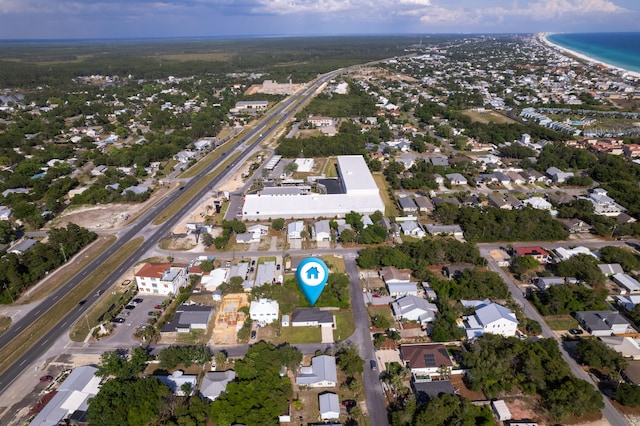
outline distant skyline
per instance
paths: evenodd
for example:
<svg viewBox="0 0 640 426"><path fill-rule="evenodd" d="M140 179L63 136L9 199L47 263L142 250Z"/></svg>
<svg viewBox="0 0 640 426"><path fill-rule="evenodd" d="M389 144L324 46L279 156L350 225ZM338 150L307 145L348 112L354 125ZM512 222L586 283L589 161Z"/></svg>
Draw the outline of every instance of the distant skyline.
<svg viewBox="0 0 640 426"><path fill-rule="evenodd" d="M640 1L636 0L0 0L0 39L56 39L237 36L267 35L300 36L358 34L501 33L571 32L611 32L640 31Z"/></svg>

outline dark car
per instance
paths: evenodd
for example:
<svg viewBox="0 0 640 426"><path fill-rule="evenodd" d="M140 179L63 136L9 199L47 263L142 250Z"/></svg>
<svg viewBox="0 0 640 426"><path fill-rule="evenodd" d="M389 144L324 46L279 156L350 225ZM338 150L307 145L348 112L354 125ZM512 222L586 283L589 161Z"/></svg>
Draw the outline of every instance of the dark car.
<svg viewBox="0 0 640 426"><path fill-rule="evenodd" d="M44 375L46 376L42 376L39 378L40 382L49 382L53 381L53 376L49 375Z"/></svg>
<svg viewBox="0 0 640 426"><path fill-rule="evenodd" d="M148 316L153 316L157 313L154 311L149 311L148 314Z"/></svg>
<svg viewBox="0 0 640 426"><path fill-rule="evenodd" d="M351 399L347 399L347 400L342 401L342 405L347 408L347 409L355 406L356 405L356 401Z"/></svg>
<svg viewBox="0 0 640 426"><path fill-rule="evenodd" d="M581 335L583 334L583 330L577 329L568 329L569 333L573 335Z"/></svg>
<svg viewBox="0 0 640 426"><path fill-rule="evenodd" d="M82 300L77 304L80 306L84 305L86 302L86 300Z"/></svg>
<svg viewBox="0 0 640 426"><path fill-rule="evenodd" d="M120 317L116 317L111 320L111 322L116 323L123 323L125 322L125 318Z"/></svg>
<svg viewBox="0 0 640 426"><path fill-rule="evenodd" d="M143 299L141 298L137 298L133 299L133 302L138 303L142 303L143 301Z"/></svg>
<svg viewBox="0 0 640 426"><path fill-rule="evenodd" d="M133 305L129 304L125 306L125 309L131 310L135 309L135 305Z"/></svg>
<svg viewBox="0 0 640 426"><path fill-rule="evenodd" d="M252 259L251 266L254 266L256 262L257 261L253 260Z"/></svg>
<svg viewBox="0 0 640 426"><path fill-rule="evenodd" d="M256 337L256 330L252 330L251 333L251 339L255 339Z"/></svg>
<svg viewBox="0 0 640 426"><path fill-rule="evenodd" d="M281 269L281 265L279 264L277 264L276 269L276 270L280 270Z"/></svg>
<svg viewBox="0 0 640 426"><path fill-rule="evenodd" d="M372 371L376 371L377 369L377 362L374 360L370 360L370 366Z"/></svg>

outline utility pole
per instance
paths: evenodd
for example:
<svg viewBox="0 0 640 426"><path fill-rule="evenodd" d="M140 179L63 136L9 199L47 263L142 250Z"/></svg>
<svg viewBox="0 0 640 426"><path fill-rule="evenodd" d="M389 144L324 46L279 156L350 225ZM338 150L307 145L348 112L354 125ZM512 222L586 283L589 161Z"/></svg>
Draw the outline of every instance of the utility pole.
<svg viewBox="0 0 640 426"><path fill-rule="evenodd" d="M64 258L65 264L67 261L67 260L63 245L61 242L59 245Z"/></svg>
<svg viewBox="0 0 640 426"><path fill-rule="evenodd" d="M3 282L4 287L7 292L9 295L11 299L13 305L14 302L15 304L15 301L12 294L9 290L7 286L7 283L5 282Z"/></svg>

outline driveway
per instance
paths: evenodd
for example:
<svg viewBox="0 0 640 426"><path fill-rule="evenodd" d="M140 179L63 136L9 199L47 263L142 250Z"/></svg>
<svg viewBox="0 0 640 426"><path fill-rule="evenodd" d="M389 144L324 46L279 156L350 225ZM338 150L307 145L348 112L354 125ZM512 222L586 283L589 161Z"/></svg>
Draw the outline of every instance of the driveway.
<svg viewBox="0 0 640 426"><path fill-rule="evenodd" d="M333 334L333 329L330 327L321 327L321 331L322 337L321 343L334 343Z"/></svg>

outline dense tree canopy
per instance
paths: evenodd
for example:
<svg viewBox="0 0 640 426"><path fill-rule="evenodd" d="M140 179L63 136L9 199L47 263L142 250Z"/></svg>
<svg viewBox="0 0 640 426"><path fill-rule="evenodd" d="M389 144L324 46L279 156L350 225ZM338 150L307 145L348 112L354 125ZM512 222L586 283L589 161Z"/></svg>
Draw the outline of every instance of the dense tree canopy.
<svg viewBox="0 0 640 426"><path fill-rule="evenodd" d="M236 381L228 384L226 390L212 405L210 415L218 426L226 426L236 423L255 425L278 425L278 415L288 412L290 399L293 395L291 383L288 377L280 377L280 370L282 366L291 366L299 363L302 358L301 353L288 345L277 347L264 342L259 342L249 348L246 356L235 364Z"/></svg>
<svg viewBox="0 0 640 426"><path fill-rule="evenodd" d="M472 389L484 391L490 397L502 392L515 392L520 391L530 394L536 393L542 395L542 403L556 419L560 420L570 415L580 416L597 411L603 407L602 396L593 386L582 380L573 377L567 364L563 361L555 339L527 340L523 341L515 338L506 338L496 335L486 334L470 343L468 351L463 354L463 366L470 369L469 384Z"/></svg>
<svg viewBox="0 0 640 426"><path fill-rule="evenodd" d="M144 426L159 416L165 399L171 392L169 388L154 377L146 377L144 378L117 378L109 380L102 385L97 395L89 401L87 416L92 425L111 426L129 425L134 426Z"/></svg>
<svg viewBox="0 0 640 426"><path fill-rule="evenodd" d="M575 284L563 284L565 285L552 286L544 291L535 291L530 293L529 299L535 306L542 315L564 315L573 313L577 311L598 310L604 310L608 309L605 301L608 293L606 289L593 290L583 286Z"/></svg>

